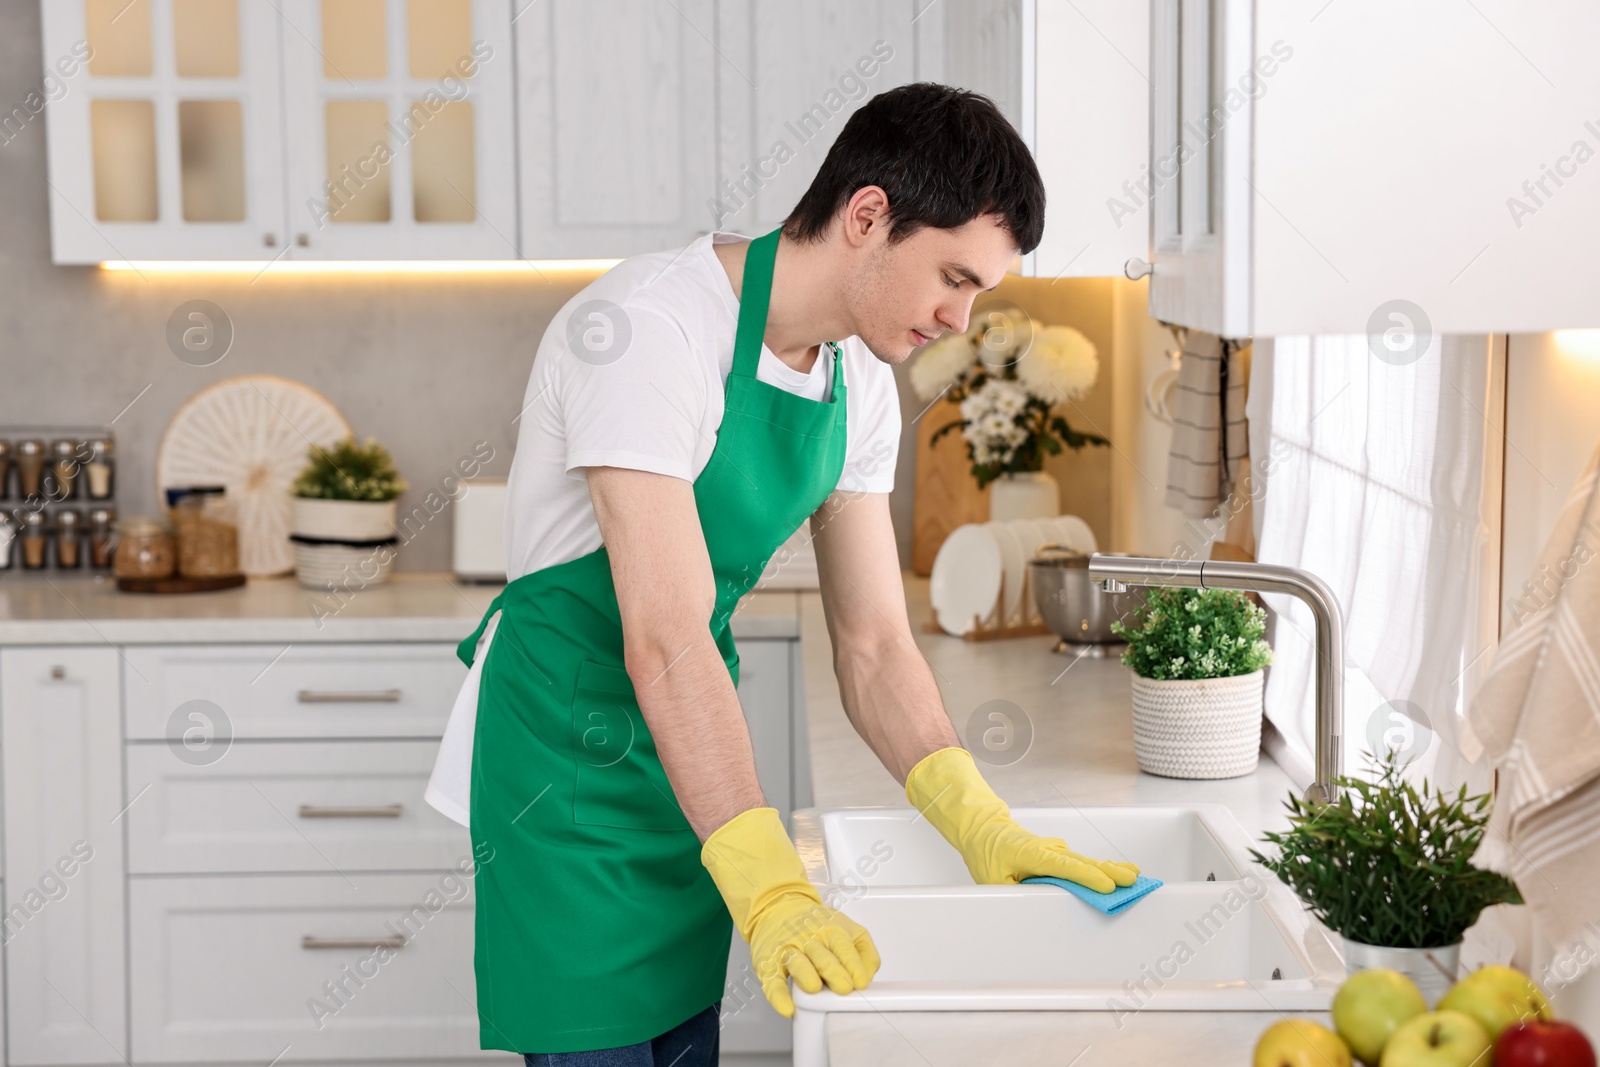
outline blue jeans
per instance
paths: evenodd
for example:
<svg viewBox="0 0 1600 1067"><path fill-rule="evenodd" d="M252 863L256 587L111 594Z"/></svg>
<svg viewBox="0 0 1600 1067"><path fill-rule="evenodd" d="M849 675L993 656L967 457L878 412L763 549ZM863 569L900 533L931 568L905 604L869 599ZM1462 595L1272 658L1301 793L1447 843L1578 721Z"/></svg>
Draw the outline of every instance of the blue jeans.
<svg viewBox="0 0 1600 1067"><path fill-rule="evenodd" d="M653 1039L626 1046L586 1051L555 1053L528 1053L524 1055L525 1067L716 1067L719 1061L720 1001Z"/></svg>

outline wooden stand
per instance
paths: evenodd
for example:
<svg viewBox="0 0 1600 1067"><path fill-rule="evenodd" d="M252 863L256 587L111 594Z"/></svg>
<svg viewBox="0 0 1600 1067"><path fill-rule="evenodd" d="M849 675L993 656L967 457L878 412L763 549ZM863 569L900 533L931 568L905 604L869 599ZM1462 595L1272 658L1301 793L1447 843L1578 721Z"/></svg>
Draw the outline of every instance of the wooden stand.
<svg viewBox="0 0 1600 1067"><path fill-rule="evenodd" d="M208 577L192 577L172 576L161 578L117 577L116 583L118 590L126 592L165 594L174 594L213 591L246 585L246 576L242 573L232 575Z"/></svg>
<svg viewBox="0 0 1600 1067"><path fill-rule="evenodd" d="M987 627L978 615L973 615L973 627L961 635L966 641L983 641L1007 638L1049 634L1053 632L1038 614L1032 597L1029 568L1025 564L1023 574L1020 619L1016 625L1011 625L1002 613L1006 598L1005 580L1002 574L996 601L996 624ZM923 624L923 631L929 633L945 633L935 616Z"/></svg>

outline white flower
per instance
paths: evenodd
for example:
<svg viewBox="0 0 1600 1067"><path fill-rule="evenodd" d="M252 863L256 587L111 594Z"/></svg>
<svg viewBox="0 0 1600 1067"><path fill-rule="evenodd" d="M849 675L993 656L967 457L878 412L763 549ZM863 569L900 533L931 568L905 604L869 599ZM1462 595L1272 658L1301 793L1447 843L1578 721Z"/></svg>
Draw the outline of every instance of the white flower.
<svg viewBox="0 0 1600 1067"><path fill-rule="evenodd" d="M924 347L910 368L910 382L913 390L922 401L930 402L958 380L978 360L972 341L965 335L952 334L940 338Z"/></svg>
<svg viewBox="0 0 1600 1067"><path fill-rule="evenodd" d="M961 404L962 415L967 424L963 428L963 435L970 445L974 462L983 465L998 463L1003 465L1011 462L1019 446L1029 438L1029 431L1017 421L1027 402L1027 396L1015 382L1006 379L990 378L976 391L968 396Z"/></svg>
<svg viewBox="0 0 1600 1067"><path fill-rule="evenodd" d="M992 396L995 409L1008 416L1014 416L1026 406L1029 396L1025 389L1016 381L1001 378L993 380Z"/></svg>
<svg viewBox="0 0 1600 1067"><path fill-rule="evenodd" d="M1092 386L1098 375L1098 361L1095 346L1080 332L1068 326L1050 326L1037 329L1030 348L1017 364L1017 378L1024 388L1033 396L1052 404L1080 396Z"/></svg>

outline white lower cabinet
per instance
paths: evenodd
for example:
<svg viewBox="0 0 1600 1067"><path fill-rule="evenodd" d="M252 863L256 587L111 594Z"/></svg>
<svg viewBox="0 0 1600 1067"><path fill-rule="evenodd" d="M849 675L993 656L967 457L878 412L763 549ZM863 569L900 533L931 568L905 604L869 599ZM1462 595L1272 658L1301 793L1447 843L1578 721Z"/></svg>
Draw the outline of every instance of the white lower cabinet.
<svg viewBox="0 0 1600 1067"><path fill-rule="evenodd" d="M27 1067L104 1064L407 1062L415 1066L517 1061L477 1047L471 838L422 799L442 729L465 671L449 643L281 644L0 648L0 757L4 762L4 1017L9 1064ZM794 639L740 640L740 697L766 799L785 816L809 798L807 766L795 756L799 726ZM790 1026L762 998L743 940L734 935L723 1007L722 1049L729 1053L782 1053L790 1048Z"/></svg>
<svg viewBox="0 0 1600 1067"><path fill-rule="evenodd" d="M227 744L233 740L374 737L440 737L466 670L450 643L341 644L148 646L127 648L127 729L129 739L186 742L192 751L205 743Z"/></svg>
<svg viewBox="0 0 1600 1067"><path fill-rule="evenodd" d="M423 796L439 745L432 739L331 742L239 742L213 763L194 765L178 757L182 749L162 743L132 743L127 748L128 794L137 798L127 813L130 873L208 873L272 871L326 873L357 870L414 870L452 867L471 853L468 832L427 805Z"/></svg>
<svg viewBox="0 0 1600 1067"><path fill-rule="evenodd" d="M114 647L0 648L0 727L4 733L4 939L9 1063L16 1065L108 1064L126 1061L126 970L124 952L124 871L122 813L120 663Z"/></svg>
<svg viewBox="0 0 1600 1067"><path fill-rule="evenodd" d="M457 871L436 873L131 879L129 903L134 1062L297 1062L336 1059L510 1059L479 1051L473 967L472 879Z"/></svg>

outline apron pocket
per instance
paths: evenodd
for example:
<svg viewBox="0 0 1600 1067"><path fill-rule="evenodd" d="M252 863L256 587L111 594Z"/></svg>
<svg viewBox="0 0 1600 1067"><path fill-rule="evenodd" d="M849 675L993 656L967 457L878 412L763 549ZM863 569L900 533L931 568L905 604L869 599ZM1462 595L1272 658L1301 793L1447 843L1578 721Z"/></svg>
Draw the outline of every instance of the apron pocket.
<svg viewBox="0 0 1600 1067"><path fill-rule="evenodd" d="M572 749L575 765L574 822L637 830L687 830L691 827L677 804L634 694L633 683L624 669L587 659L580 664L572 708Z"/></svg>

